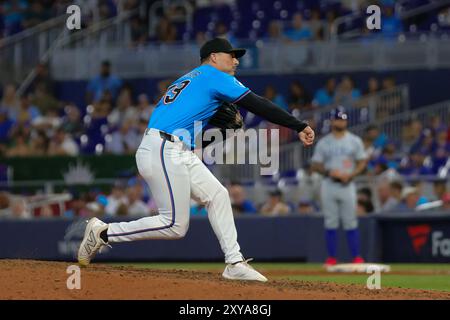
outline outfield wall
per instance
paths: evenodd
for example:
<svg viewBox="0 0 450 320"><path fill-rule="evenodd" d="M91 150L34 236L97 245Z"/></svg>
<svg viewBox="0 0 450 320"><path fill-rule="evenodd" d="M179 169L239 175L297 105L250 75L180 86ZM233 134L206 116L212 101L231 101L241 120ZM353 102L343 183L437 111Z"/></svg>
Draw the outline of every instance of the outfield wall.
<svg viewBox="0 0 450 320"><path fill-rule="evenodd" d="M450 215L436 213L412 217L398 215L388 217L384 216L360 218L361 242L363 257L372 262L450 262ZM323 262L326 256L323 226L323 219L319 217L240 217L235 219L238 232L238 239L245 257L253 257L257 261L292 261ZM0 225L0 258L58 260L70 261L75 260L76 252L84 230L84 221L78 221L57 219L51 220L40 219L31 221L1 220ZM207 218L195 217L191 219L190 228L185 238L176 241L158 240L116 244L110 249L98 256L98 261L222 261L223 255ZM350 260L344 233L340 233L339 250L339 259L344 262Z"/></svg>

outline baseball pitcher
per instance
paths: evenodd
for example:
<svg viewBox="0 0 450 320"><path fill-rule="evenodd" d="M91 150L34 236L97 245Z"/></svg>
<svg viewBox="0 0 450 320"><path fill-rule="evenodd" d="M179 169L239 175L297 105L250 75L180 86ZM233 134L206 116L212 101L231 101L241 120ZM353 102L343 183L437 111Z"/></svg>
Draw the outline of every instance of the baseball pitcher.
<svg viewBox="0 0 450 320"><path fill-rule="evenodd" d="M277 124L282 125L297 131L299 138L306 147L314 143L314 131L304 122L300 121L268 100L253 93L234 77L240 58L246 53L245 49L233 48L227 40L217 38L205 43L200 50L201 65L175 81L169 86L165 95L160 99L149 121L148 128L136 153L136 161L139 172L150 186L159 210L159 215L143 218L135 221L106 224L95 217L89 220L78 253L78 260L81 265L87 265L101 247L112 243L150 239L180 239L186 234L189 224L190 199L192 198L204 204L208 212L208 217L225 257L226 266L222 276L228 279L267 281L266 277L252 268L244 258L238 243L230 199L227 190L212 174L193 151L194 145L194 121L201 121L204 127L210 122L225 128L235 128L242 124L238 109L229 105L234 104Z"/></svg>
<svg viewBox="0 0 450 320"><path fill-rule="evenodd" d="M348 117L343 107L339 107L331 112L331 120L332 132L320 139L315 148L312 160L312 169L324 176L321 186L321 201L325 227L328 256L324 265L335 265L337 262L337 231L341 222L346 233L348 244L354 263L362 263L364 262L359 253L359 245L358 222L356 214L357 194L356 187L352 180L364 171L367 163L367 156L361 139L347 130L347 125Z"/></svg>

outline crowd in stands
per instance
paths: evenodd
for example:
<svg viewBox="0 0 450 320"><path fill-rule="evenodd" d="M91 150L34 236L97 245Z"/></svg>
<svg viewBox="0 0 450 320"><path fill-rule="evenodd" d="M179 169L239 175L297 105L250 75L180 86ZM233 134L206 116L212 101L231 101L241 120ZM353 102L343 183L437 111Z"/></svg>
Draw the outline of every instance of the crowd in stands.
<svg viewBox="0 0 450 320"><path fill-rule="evenodd" d="M169 85L175 79L166 79L159 82L154 96L150 97L144 93L136 92L132 86L111 72L111 65L109 61L102 61L98 75L88 82L85 94L85 106L80 107L70 102L60 101L56 98L55 84L45 64L39 64L36 68L36 77L28 89L19 97L17 93L17 86L11 83L5 84L0 95L0 155L8 157L45 156L91 154L131 154L136 150L154 107ZM261 94L295 116L308 120L314 129L325 132L327 128L322 126L327 114L317 120L314 111L339 104L349 107L362 108L367 106L367 99L377 93L395 88L395 79L389 76L384 78L371 77L365 87L356 86L351 76L345 75L339 78L331 76L322 87L310 92L297 80L293 80L289 87L288 96L283 96L274 84L269 84ZM269 123L245 110L241 110L247 128L262 126L270 129L279 128L281 143L287 143L297 139L292 131Z"/></svg>
<svg viewBox="0 0 450 320"><path fill-rule="evenodd" d="M0 38L12 35L57 16L66 14L66 8L73 3L81 6L82 22L84 28L96 22L116 16L120 12L140 8L139 13L132 17L129 22L130 34L133 45L142 45L150 42L157 43L168 43L176 41L203 41L214 36L226 36L233 41L237 39L263 39L267 41L284 41L289 42L330 39L333 24L338 17L360 13L360 19L353 19L340 26L338 32L342 33L348 30L359 30L359 35L366 40L376 37L395 38L402 32L416 32L420 31L433 32L450 29L450 13L449 6L443 6L412 19L402 21L395 10L395 2L391 0L368 1L364 0L353 1L279 0L270 1L262 0L217 0L213 1L195 0L184 1L193 11L177 2L166 7L164 11L156 11L156 17L149 14L151 6L156 0L80 0L76 1L60 0L5 0L0 6ZM382 9L382 30L378 32L369 32L365 25L366 8L370 4L378 4ZM407 10L428 3L421 0L411 0L402 4ZM187 21L193 21L191 26Z"/></svg>

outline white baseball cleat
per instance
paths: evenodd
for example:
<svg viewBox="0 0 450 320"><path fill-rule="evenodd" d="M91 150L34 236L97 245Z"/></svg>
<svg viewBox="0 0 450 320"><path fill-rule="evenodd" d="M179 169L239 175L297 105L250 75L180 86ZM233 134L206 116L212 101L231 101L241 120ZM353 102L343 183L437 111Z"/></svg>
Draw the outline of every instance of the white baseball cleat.
<svg viewBox="0 0 450 320"><path fill-rule="evenodd" d="M251 266L247 263L253 259L249 259L233 264L229 264L226 266L222 276L227 279L232 280L239 280L258 281L265 282L269 280L257 271Z"/></svg>
<svg viewBox="0 0 450 320"><path fill-rule="evenodd" d="M108 244L100 237L100 233L107 229L109 225L94 217L89 220L85 230L84 237L80 245L78 252L78 261L80 265L85 266L89 264L91 260L96 254L103 246L108 246Z"/></svg>

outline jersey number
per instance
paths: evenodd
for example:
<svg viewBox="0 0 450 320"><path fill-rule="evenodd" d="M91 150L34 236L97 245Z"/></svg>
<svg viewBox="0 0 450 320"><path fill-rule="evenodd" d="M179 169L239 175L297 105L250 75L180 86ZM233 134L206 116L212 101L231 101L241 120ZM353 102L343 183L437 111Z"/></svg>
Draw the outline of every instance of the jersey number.
<svg viewBox="0 0 450 320"><path fill-rule="evenodd" d="M175 101L177 98L186 87L190 84L190 80L185 80L180 83L176 84L173 85L169 87L163 99L164 103L165 104L169 104Z"/></svg>

